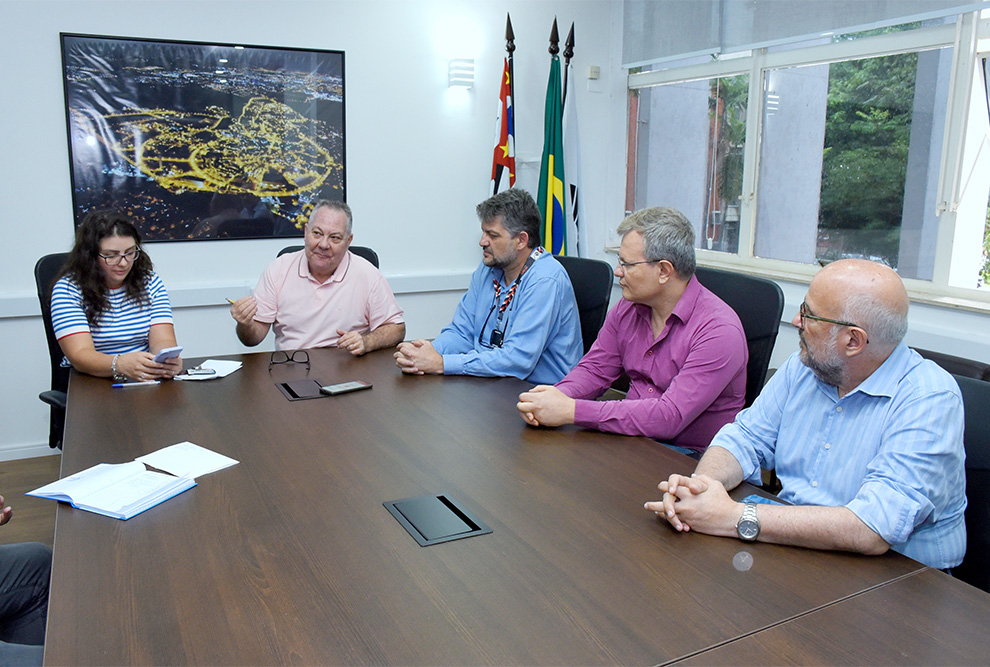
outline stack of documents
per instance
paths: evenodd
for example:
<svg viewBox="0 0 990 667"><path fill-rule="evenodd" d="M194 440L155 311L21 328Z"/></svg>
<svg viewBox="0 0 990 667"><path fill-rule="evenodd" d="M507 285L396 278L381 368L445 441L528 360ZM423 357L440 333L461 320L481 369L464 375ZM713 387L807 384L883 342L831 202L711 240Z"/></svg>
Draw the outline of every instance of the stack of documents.
<svg viewBox="0 0 990 667"><path fill-rule="evenodd" d="M132 462L120 464L100 464L27 493L27 495L67 502L76 508L124 520L128 519L196 485L195 478L238 463L237 461L188 442L183 442L141 457ZM165 472L155 472L146 468L146 464Z"/></svg>

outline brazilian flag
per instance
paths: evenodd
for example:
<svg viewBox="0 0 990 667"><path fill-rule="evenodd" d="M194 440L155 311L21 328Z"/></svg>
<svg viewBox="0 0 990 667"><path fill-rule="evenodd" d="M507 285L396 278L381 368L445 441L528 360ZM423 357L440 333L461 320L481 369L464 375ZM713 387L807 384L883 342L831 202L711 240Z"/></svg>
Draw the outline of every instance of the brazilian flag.
<svg viewBox="0 0 990 667"><path fill-rule="evenodd" d="M566 226L564 210L564 164L562 130L562 91L559 56L552 55L545 107L545 139L542 159L537 203L540 208L543 219L543 246L555 255L566 255Z"/></svg>

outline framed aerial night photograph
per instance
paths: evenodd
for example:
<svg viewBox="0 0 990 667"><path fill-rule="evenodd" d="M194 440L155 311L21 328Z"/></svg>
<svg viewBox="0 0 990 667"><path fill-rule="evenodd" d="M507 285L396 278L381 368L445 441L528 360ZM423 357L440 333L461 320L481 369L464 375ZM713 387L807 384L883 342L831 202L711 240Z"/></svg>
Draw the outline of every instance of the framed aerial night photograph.
<svg viewBox="0 0 990 667"><path fill-rule="evenodd" d="M164 241L299 236L313 203L320 198L345 199L344 52L67 34L61 36L74 218L77 226L91 209L111 208L129 215L146 241Z"/></svg>

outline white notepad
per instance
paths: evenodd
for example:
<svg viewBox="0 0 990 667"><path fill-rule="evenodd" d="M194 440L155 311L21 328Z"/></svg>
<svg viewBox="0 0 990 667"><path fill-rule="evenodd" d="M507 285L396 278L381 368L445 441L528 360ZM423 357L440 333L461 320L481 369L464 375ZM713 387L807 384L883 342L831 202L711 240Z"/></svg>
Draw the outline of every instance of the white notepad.
<svg viewBox="0 0 990 667"><path fill-rule="evenodd" d="M166 447L123 464L100 464L27 493L28 495L70 503L74 507L110 517L126 520L196 485L195 478L237 464L236 460L187 441ZM146 464L154 468L165 472L147 470Z"/></svg>
<svg viewBox="0 0 990 667"><path fill-rule="evenodd" d="M147 470L142 462L133 461L121 464L100 464L27 493L27 495L67 502L74 507L110 517L126 520L196 485L192 478L178 477Z"/></svg>

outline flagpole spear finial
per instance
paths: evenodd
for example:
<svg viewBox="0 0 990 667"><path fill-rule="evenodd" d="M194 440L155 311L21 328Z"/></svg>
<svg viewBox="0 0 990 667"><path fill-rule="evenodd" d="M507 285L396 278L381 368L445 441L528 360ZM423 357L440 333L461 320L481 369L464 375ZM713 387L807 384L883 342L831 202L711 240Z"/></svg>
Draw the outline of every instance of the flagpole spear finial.
<svg viewBox="0 0 990 667"><path fill-rule="evenodd" d="M551 56L555 56L559 53L559 48L558 44L559 40L556 16L554 20L550 36L550 45L548 50Z"/></svg>
<svg viewBox="0 0 990 667"><path fill-rule="evenodd" d="M565 41L565 46L563 54L565 60L564 75L562 90L562 99L566 100L568 90L569 70L569 64L574 52L574 24L573 21L568 35Z"/></svg>
<svg viewBox="0 0 990 667"><path fill-rule="evenodd" d="M510 55L515 51L514 35L509 14L507 11L506 30L505 29L506 50Z"/></svg>

